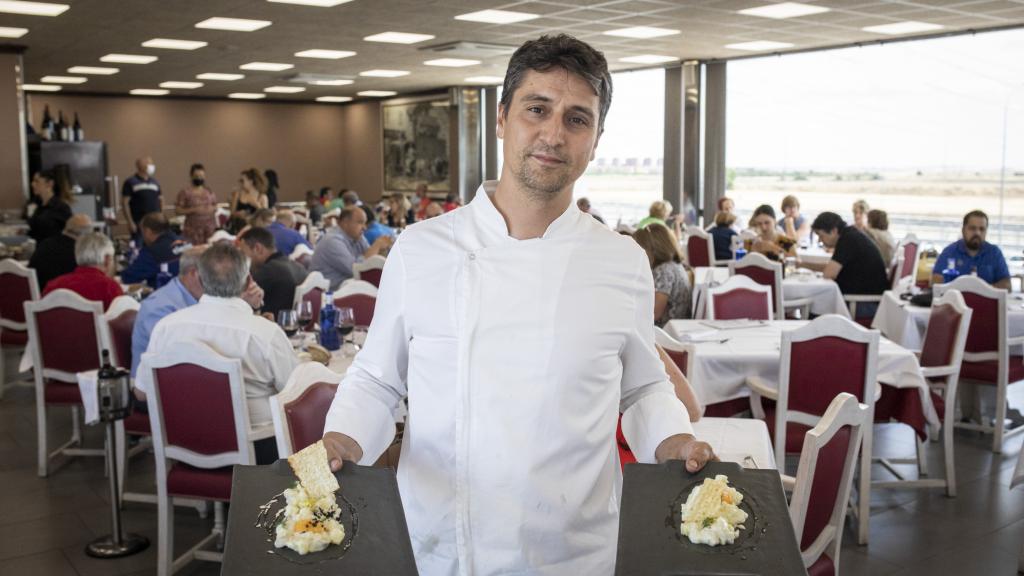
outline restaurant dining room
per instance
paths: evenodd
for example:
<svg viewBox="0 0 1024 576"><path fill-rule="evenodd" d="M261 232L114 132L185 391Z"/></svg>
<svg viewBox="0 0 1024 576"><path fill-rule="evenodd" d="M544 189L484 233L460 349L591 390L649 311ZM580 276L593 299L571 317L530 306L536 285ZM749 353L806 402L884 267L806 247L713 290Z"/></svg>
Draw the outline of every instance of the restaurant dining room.
<svg viewBox="0 0 1024 576"><path fill-rule="evenodd" d="M1024 0L57 0L0 0L0 575L65 576L221 575L454 576L991 576L1024 573L1024 356Z"/></svg>

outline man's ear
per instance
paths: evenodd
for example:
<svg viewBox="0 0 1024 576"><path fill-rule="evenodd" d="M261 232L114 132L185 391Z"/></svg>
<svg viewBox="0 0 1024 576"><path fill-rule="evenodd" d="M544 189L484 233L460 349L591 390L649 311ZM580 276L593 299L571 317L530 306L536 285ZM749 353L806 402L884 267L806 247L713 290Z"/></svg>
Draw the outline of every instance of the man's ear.
<svg viewBox="0 0 1024 576"><path fill-rule="evenodd" d="M496 135L498 139L503 139L505 122L506 114L506 109L504 105L499 105L497 117L496 131Z"/></svg>
<svg viewBox="0 0 1024 576"><path fill-rule="evenodd" d="M590 157L590 161L595 160L596 156L596 150L598 146L600 139L603 134L603 127L601 127L595 140Z"/></svg>

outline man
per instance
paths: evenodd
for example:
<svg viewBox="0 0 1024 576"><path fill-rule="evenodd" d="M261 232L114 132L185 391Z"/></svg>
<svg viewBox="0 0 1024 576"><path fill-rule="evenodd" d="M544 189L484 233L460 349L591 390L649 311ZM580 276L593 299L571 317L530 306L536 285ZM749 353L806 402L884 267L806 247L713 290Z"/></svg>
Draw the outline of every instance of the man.
<svg viewBox="0 0 1024 576"><path fill-rule="evenodd" d="M136 259L126 268L121 273L121 280L126 284L145 283L152 288L156 288L156 280L163 264L167 264L169 273L173 275L178 275L179 261L179 255L186 245L185 241L173 232L167 219L162 213L155 212L144 215L139 224L143 245Z"/></svg>
<svg viewBox="0 0 1024 576"><path fill-rule="evenodd" d="M363 206L363 203L359 196L357 191L353 190L345 190L341 196L343 207Z"/></svg>
<svg viewBox="0 0 1024 576"><path fill-rule="evenodd" d="M284 387L298 360L284 332L275 323L253 313L251 305L241 298L250 280L248 260L240 250L227 243L219 243L207 248L199 258L199 276L203 291L196 304L176 311L159 321L152 333L146 352L160 354L186 342L198 342L206 345L225 357L241 360L242 370L251 426L256 427L272 422L268 398ZM273 439L256 443L258 463L267 463L277 456ZM135 385L142 397L150 393L151 377L143 358Z"/></svg>
<svg viewBox="0 0 1024 576"><path fill-rule="evenodd" d="M263 289L265 295L261 313L270 313L275 320L279 311L293 309L295 288L305 280L307 272L301 264L290 259L275 248L275 238L268 229L255 227L248 230L239 237L239 248L251 260L253 280Z"/></svg>
<svg viewBox="0 0 1024 576"><path fill-rule="evenodd" d="M363 235L367 243L371 245L381 236L389 236L393 239L396 235L395 230L379 222L377 215L372 208L365 205L359 206L365 213L367 221L366 229Z"/></svg>
<svg viewBox="0 0 1024 576"><path fill-rule="evenodd" d="M330 282L330 290L335 290L345 280L353 277L352 264L380 253L382 249L391 246L392 238L388 236L381 236L370 246L363 236L366 228L366 213L359 207L346 207L341 212L338 227L327 228L327 232L317 245L311 260L312 270L321 272Z"/></svg>
<svg viewBox="0 0 1024 576"><path fill-rule="evenodd" d="M432 201L428 203L422 215L421 219L426 220L431 219L444 214L444 209L437 201Z"/></svg>
<svg viewBox="0 0 1024 576"><path fill-rule="evenodd" d="M935 262L932 277L932 285L944 283L942 272L952 262L961 275L976 274L980 278L994 287L1009 290L1011 286L1010 276L1004 255L998 247L986 241L988 218L984 211L974 210L964 216L962 226L962 238L946 247Z"/></svg>
<svg viewBox="0 0 1024 576"><path fill-rule="evenodd" d="M125 182L122 189L122 206L131 235L137 239L139 231L138 226L144 216L150 213L163 211L163 202L161 189L159 184L154 178L156 167L151 157L147 156L136 160L136 172L129 178Z"/></svg>
<svg viewBox="0 0 1024 576"><path fill-rule="evenodd" d="M887 267L876 244L865 233L853 226L849 226L838 214L831 212L823 212L817 216L811 226L812 230L826 247L833 250L832 258L825 264L814 266L809 263L802 263L803 266L820 269L824 277L835 281L843 294L866 295L883 294L889 287ZM873 316L877 304L859 304L858 309L858 316Z"/></svg>
<svg viewBox="0 0 1024 576"><path fill-rule="evenodd" d="M285 209L281 209L276 212L276 218L265 227L272 235L275 242L276 250L286 256L291 256L297 245L304 245L312 249L310 243L299 232L295 230L295 215L291 210Z"/></svg>
<svg viewBox="0 0 1024 576"><path fill-rule="evenodd" d="M101 233L89 232L78 237L75 243L76 268L71 272L57 277L49 281L43 293L43 297L57 289L69 289L89 300L102 302L105 311L115 298L123 294L120 284L111 278L114 272L115 264L114 258L115 252L111 240Z"/></svg>
<svg viewBox="0 0 1024 576"><path fill-rule="evenodd" d="M601 223L605 224L604 220L597 212L592 210L592 206L588 198L582 197L577 200L577 208L582 212L588 214L594 218Z"/></svg>
<svg viewBox="0 0 1024 576"><path fill-rule="evenodd" d="M41 289L45 289L48 282L56 277L73 271L77 265L75 255L75 242L78 237L92 231L92 222L87 214L77 214L69 218L64 227L63 233L57 236L45 239L35 249L29 262L29 267L35 269L38 285Z"/></svg>
<svg viewBox="0 0 1024 576"><path fill-rule="evenodd" d="M676 397L654 346L653 281L647 257L640 247L581 213L572 201L573 185L593 158L611 98L611 82L604 56L589 46L564 34L525 43L511 58L498 114L497 135L504 140L504 165L498 182L485 182L467 207L406 229L389 255L378 295L378 307L365 345L346 375L326 419L324 440L335 469L345 462L373 463L395 436L392 410L407 396L411 426L406 429L398 480L419 572L428 576L461 574L610 575L614 571L621 475L615 446L616 424L621 411L624 435L640 463L682 459L689 471L699 470L713 455L708 444L694 440L685 407Z"/></svg>
<svg viewBox="0 0 1024 576"><path fill-rule="evenodd" d="M425 183L421 183L416 186L415 193L416 203L415 207L415 216L416 220L421 220L425 219L425 214L427 206L433 201L428 194L428 188Z"/></svg>

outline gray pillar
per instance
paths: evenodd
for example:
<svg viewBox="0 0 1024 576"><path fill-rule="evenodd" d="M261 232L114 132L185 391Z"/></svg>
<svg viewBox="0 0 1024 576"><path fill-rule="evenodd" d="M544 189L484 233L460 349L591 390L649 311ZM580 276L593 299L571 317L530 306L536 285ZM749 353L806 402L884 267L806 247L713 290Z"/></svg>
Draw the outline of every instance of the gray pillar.
<svg viewBox="0 0 1024 576"><path fill-rule="evenodd" d="M498 146L496 132L498 103L497 96L497 89L492 87L483 90L483 113L482 136L484 144L484 180L498 180Z"/></svg>
<svg viewBox="0 0 1024 576"><path fill-rule="evenodd" d="M475 88L452 88L452 95L457 116L458 184L456 191L464 201L470 200L473 194L483 180L483 162L481 128L482 90Z"/></svg>
<svg viewBox="0 0 1024 576"><path fill-rule="evenodd" d="M683 205L682 199L683 185L683 128L684 124L683 109L683 96L684 92L683 77L683 70L680 66L665 69L664 114L665 123L664 128L663 173L663 198L671 203L675 207L680 209Z"/></svg>
<svg viewBox="0 0 1024 576"><path fill-rule="evenodd" d="M26 121L25 100L22 87L23 79L22 51L18 48L0 48L0 208L9 209L22 208L26 199L28 186L27 173L27 150L25 130Z"/></svg>
<svg viewBox="0 0 1024 576"><path fill-rule="evenodd" d="M701 62L691 61L683 63L684 109L683 169L683 201L680 205L680 211L684 213L687 201L695 210L701 206L700 200L701 180L700 168L701 164L701 108L703 96L701 82ZM687 223L698 226L699 220Z"/></svg>
<svg viewBox="0 0 1024 576"><path fill-rule="evenodd" d="M727 86L726 62L714 62L706 65L706 92L705 96L704 185L703 204L706 223L714 216L718 199L726 195L726 108Z"/></svg>

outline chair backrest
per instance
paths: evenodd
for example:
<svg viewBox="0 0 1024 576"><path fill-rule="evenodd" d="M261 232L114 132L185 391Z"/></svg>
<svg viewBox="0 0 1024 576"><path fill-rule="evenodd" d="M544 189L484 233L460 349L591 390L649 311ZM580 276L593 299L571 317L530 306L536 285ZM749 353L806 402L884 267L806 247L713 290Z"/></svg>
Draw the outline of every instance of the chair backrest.
<svg viewBox="0 0 1024 576"><path fill-rule="evenodd" d="M819 317L803 327L792 331L783 332L780 346L781 362L774 428L774 439L777 462L785 462L787 422L795 422L814 427L836 396L844 392L852 395L861 403L867 405L873 415L877 383L876 377L880 334L877 330L869 330L840 315L830 314Z"/></svg>
<svg viewBox="0 0 1024 576"><path fill-rule="evenodd" d="M372 322L376 301L376 288L367 281L355 281L340 287L338 291L334 293L334 308L347 307L352 308L357 326L369 326Z"/></svg>
<svg viewBox="0 0 1024 576"><path fill-rule="evenodd" d="M798 537L805 568L813 565L823 553L827 553L837 570L844 523L855 466L865 427L871 425L871 412L868 406L861 404L851 394L841 393L834 398L815 427L806 433L789 509L792 523Z"/></svg>
<svg viewBox="0 0 1024 576"><path fill-rule="evenodd" d="M663 348L668 356L672 359L686 378L691 378L694 359L694 352L692 346L678 341L661 328L656 326L655 329L655 342Z"/></svg>
<svg viewBox="0 0 1024 576"><path fill-rule="evenodd" d="M158 474L166 474L165 459L172 459L199 468L216 468L237 464L255 464L255 458L252 443L248 441L249 421L240 360L226 358L205 345L195 342L181 343L162 354L148 353L143 355L140 369L149 371L150 385L149 406Z"/></svg>
<svg viewBox="0 0 1024 576"><path fill-rule="evenodd" d="M920 242L914 234L909 234L901 240L897 252L897 270L894 280L894 284L900 279L910 276L915 277L917 270Z"/></svg>
<svg viewBox="0 0 1024 576"><path fill-rule="evenodd" d="M25 302L24 307L29 335L29 342L37 384L42 385L42 379L47 378L69 383L77 383L76 373L100 368L102 350L111 348L102 302L87 300L73 291L59 288L38 301Z"/></svg>
<svg viewBox="0 0 1024 576"><path fill-rule="evenodd" d="M230 218L230 211L222 207L218 207L215 212L217 223L218 228L224 228L227 224Z"/></svg>
<svg viewBox="0 0 1024 576"><path fill-rule="evenodd" d="M284 458L316 442L322 437L327 414L338 386L343 376L316 362L307 362L299 366L293 371L285 388L279 393L270 397L270 403L279 457Z"/></svg>
<svg viewBox="0 0 1024 576"><path fill-rule="evenodd" d="M1008 365L1008 348L1006 342L1008 338L1007 313L1007 290L994 288L976 276L961 276L952 282L933 286L933 298L941 298L948 290L956 290L960 292L965 303L973 311L965 346L965 359L972 361L999 360L1004 366Z"/></svg>
<svg viewBox="0 0 1024 576"><path fill-rule="evenodd" d="M314 271L309 273L304 281L296 287L293 304L297 307L300 302L308 301L311 302L313 310L313 318L312 323L319 322L319 315L323 300L323 294L330 288L330 282L319 271Z"/></svg>
<svg viewBox="0 0 1024 576"><path fill-rule="evenodd" d="M954 374L958 373L963 359L964 349L973 311L967 306L961 293L957 290L947 290L940 299L933 301L920 355L920 366L926 367L953 366Z"/></svg>
<svg viewBox="0 0 1024 576"><path fill-rule="evenodd" d="M308 263L314 251L307 245L302 243L297 243L288 258L292 260L303 262L304 264Z"/></svg>
<svg viewBox="0 0 1024 576"><path fill-rule="evenodd" d="M14 259L5 259L0 262L0 328L10 330L23 331L27 330L24 303L38 300L40 296L35 270L23 265Z"/></svg>
<svg viewBox="0 0 1024 576"><path fill-rule="evenodd" d="M708 289L707 316L713 320L741 319L762 320L771 320L773 316L772 312L771 293L770 286L761 285L745 275L730 276L722 285Z"/></svg>
<svg viewBox="0 0 1024 576"><path fill-rule="evenodd" d="M781 263L772 261L762 254L751 252L738 261L730 261L728 265L730 276L739 274L750 278L760 285L770 286L773 317L778 320L785 319L783 303L782 278L783 268Z"/></svg>
<svg viewBox="0 0 1024 576"><path fill-rule="evenodd" d="M354 279L363 280L372 284L376 287L379 287L382 272L385 262L385 258L379 255L375 255L365 259L361 262L356 262L353 266Z"/></svg>
<svg viewBox="0 0 1024 576"><path fill-rule="evenodd" d="M114 317L108 313L104 316L107 321L112 350L111 362L116 366L128 369L132 364L132 334L137 315L139 310L127 309Z"/></svg>
<svg viewBox="0 0 1024 576"><path fill-rule="evenodd" d="M700 227L692 226L686 227L686 257L688 265L693 268L714 266L715 264L713 240L709 234Z"/></svg>

